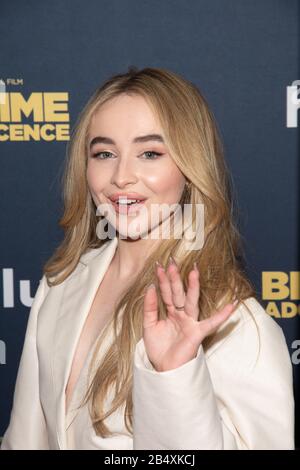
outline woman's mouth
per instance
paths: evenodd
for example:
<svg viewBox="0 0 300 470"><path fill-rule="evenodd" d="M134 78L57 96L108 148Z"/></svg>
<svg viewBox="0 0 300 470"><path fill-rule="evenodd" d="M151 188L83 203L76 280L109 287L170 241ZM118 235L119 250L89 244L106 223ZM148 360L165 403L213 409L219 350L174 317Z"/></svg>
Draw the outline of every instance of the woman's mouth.
<svg viewBox="0 0 300 470"><path fill-rule="evenodd" d="M114 201L110 200L116 212L120 214L132 215L139 211L143 205L145 203L146 199L142 200L130 199L123 199L125 198Z"/></svg>

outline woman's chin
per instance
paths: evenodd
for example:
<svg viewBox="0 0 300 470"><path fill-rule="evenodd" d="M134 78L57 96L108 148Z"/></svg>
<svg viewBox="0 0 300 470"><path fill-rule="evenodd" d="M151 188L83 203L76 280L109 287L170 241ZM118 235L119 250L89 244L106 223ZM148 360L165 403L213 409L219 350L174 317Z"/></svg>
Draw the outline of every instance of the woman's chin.
<svg viewBox="0 0 300 470"><path fill-rule="evenodd" d="M142 238L148 238L147 236L148 230L139 230L129 229L128 227L127 231L125 228L118 226L117 225L116 230L117 232L119 237L123 239L131 239L136 240Z"/></svg>

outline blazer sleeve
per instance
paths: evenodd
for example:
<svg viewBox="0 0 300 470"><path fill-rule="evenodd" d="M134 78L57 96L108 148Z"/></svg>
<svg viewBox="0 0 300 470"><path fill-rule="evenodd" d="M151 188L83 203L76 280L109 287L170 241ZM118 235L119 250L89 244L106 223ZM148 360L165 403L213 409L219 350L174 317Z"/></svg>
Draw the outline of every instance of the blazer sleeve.
<svg viewBox="0 0 300 470"><path fill-rule="evenodd" d="M38 313L47 291L49 287L44 274L40 281L31 308L28 320L24 343L18 370L14 393L13 404L9 425L3 437L1 450L44 450L49 449L45 419L40 401L39 390L39 366L36 343L37 319Z"/></svg>
<svg viewBox="0 0 300 470"><path fill-rule="evenodd" d="M247 450L270 449L294 449L294 405L292 367L286 342L281 328L265 311L261 305L253 298L250 303L255 312L255 317L260 337L260 349L257 357L257 332L252 319L243 322L224 339L207 359L201 344L195 358L175 369L159 372L154 369L147 355L143 338L136 344L133 369L133 449L180 449Z"/></svg>

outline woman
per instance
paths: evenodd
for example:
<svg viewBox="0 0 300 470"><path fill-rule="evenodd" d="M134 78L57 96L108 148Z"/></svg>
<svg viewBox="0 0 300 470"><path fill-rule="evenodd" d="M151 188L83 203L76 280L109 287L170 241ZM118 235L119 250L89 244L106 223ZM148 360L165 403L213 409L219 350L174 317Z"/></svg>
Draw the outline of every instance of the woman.
<svg viewBox="0 0 300 470"><path fill-rule="evenodd" d="M282 330L261 306L242 268L239 236L233 220L229 179L216 126L208 105L195 86L172 72L156 68L130 69L127 74L113 76L94 93L79 117L69 150L64 183L65 211L60 222L65 231L65 238L46 266L31 309L16 385L10 423L3 440L2 449L294 449L294 405L291 362ZM187 240L186 226L179 225L179 211L190 216L190 227L202 232L203 243ZM196 216L201 205L204 209L204 225ZM152 207L159 218L151 217ZM159 210L164 206L172 209L166 212ZM167 226L173 228L165 238Z"/></svg>

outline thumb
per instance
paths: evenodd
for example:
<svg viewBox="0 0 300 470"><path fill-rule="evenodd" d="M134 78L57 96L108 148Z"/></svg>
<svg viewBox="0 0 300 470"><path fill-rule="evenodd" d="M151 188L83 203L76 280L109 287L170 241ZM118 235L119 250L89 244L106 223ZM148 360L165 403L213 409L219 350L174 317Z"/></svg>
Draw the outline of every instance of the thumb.
<svg viewBox="0 0 300 470"><path fill-rule="evenodd" d="M202 328L206 336L207 336L213 333L222 323L226 321L233 312L235 309L236 305L234 304L228 304L220 311L215 312L212 316L202 321L201 322L201 330Z"/></svg>

